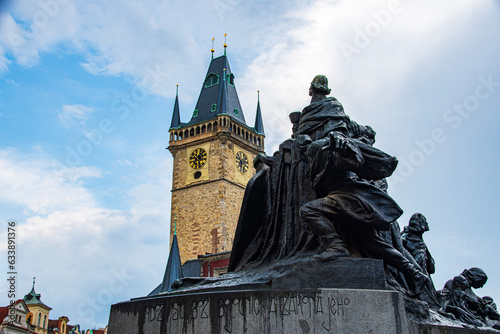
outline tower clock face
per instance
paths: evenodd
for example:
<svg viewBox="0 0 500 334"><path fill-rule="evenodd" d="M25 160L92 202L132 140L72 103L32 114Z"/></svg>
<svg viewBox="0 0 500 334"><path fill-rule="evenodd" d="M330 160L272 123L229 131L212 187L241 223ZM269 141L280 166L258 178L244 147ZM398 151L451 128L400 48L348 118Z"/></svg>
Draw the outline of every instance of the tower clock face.
<svg viewBox="0 0 500 334"><path fill-rule="evenodd" d="M196 148L191 154L189 158L189 164L191 168L195 169L199 169L204 166L207 160L207 153L205 149L201 148Z"/></svg>
<svg viewBox="0 0 500 334"><path fill-rule="evenodd" d="M246 173L248 171L249 165L248 159L246 155L241 151L239 151L236 155L236 166L238 170L242 173Z"/></svg>

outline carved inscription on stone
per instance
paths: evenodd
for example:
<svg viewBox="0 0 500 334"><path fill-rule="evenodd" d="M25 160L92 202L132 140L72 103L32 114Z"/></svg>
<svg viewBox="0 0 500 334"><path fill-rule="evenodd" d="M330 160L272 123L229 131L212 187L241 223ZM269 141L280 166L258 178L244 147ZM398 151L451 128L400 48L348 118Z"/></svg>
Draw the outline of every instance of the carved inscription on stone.
<svg viewBox="0 0 500 334"><path fill-rule="evenodd" d="M220 298L188 299L171 303L161 302L146 309L145 319L146 323L164 322L170 330L188 328L195 332L197 327L210 323L212 325L217 324L226 333L238 333L242 330L247 331L256 326L264 326L270 329L283 327L288 322L300 321L303 325L311 327L321 325L322 331L331 331L337 318L348 316L353 303L350 298L342 295L324 296L318 293L305 294L289 292L274 295L242 293L238 296L232 295L227 298Z"/></svg>
<svg viewBox="0 0 500 334"><path fill-rule="evenodd" d="M199 333L236 334L244 333L248 334L329 333L352 333L399 334L409 332L405 314L403 296L395 291L351 289L317 289L287 290L276 290L220 291L186 294L169 294L156 298L145 299L113 305L112 310L111 334L129 333L134 334L195 334ZM130 329L130 324L137 324L135 329Z"/></svg>

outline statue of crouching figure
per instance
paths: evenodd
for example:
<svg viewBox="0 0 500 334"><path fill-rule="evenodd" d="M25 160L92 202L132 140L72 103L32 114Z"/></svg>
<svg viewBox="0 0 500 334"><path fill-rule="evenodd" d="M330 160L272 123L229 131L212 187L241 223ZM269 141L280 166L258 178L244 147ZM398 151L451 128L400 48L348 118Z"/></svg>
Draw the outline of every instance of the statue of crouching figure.
<svg viewBox="0 0 500 334"><path fill-rule="evenodd" d="M487 275L481 268L473 267L465 270L459 275L447 281L443 289L437 292L442 306L440 313L448 317L479 327L486 325L500 330L500 315L497 310L496 305L491 297L486 296L482 298L476 295L472 289L477 289L483 287L487 280Z"/></svg>
<svg viewBox="0 0 500 334"><path fill-rule="evenodd" d="M309 163L309 174L317 199L304 204L300 210L300 215L322 242L322 252L315 257L319 260L326 261L339 257L347 257L349 253L339 235L339 231L357 246L363 256L381 259L403 273L414 295L419 295L421 289L430 279L397 250L382 239L377 231L388 229L391 223L401 216L402 210L389 195L369 182L390 176L398 164L396 159L366 143L349 137L341 131L331 131L326 138L314 141L307 135L297 136L298 145Z"/></svg>

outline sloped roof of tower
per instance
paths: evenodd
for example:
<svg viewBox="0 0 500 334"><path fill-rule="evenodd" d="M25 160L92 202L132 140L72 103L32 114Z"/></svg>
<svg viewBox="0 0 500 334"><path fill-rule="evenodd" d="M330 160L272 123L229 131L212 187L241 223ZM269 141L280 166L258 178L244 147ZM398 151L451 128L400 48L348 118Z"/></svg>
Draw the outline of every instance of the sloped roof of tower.
<svg viewBox="0 0 500 334"><path fill-rule="evenodd" d="M226 114L242 123L246 125L244 116L237 93L234 81L234 75L230 68L227 56L225 55L212 59L205 78L203 84L192 118L187 124L193 124L216 118L219 114Z"/></svg>
<svg viewBox="0 0 500 334"><path fill-rule="evenodd" d="M258 99L256 115L254 129L257 133L264 135L265 135L263 122L262 117L262 115L260 105L260 95L258 95Z"/></svg>
<svg viewBox="0 0 500 334"><path fill-rule="evenodd" d="M180 254L177 238L176 231L174 234L170 251L164 276L162 283L151 292L147 295L151 296L170 291L172 290L171 286L174 281L185 276L183 276Z"/></svg>
<svg viewBox="0 0 500 334"><path fill-rule="evenodd" d="M170 128L176 128L180 126L181 125L180 118L180 114L178 98L178 86L177 84L176 92L176 96L175 100L173 113L172 117L171 124Z"/></svg>
<svg viewBox="0 0 500 334"><path fill-rule="evenodd" d="M160 292L166 292L172 290L171 286L174 281L180 278L183 278L179 248L176 234L174 234L166 269L161 287Z"/></svg>
<svg viewBox="0 0 500 334"><path fill-rule="evenodd" d="M37 294L34 289L34 284L33 282L33 286L30 292L26 295L25 295L23 299L26 304L29 305L41 305L51 310L53 309L51 308L41 301L41 294Z"/></svg>

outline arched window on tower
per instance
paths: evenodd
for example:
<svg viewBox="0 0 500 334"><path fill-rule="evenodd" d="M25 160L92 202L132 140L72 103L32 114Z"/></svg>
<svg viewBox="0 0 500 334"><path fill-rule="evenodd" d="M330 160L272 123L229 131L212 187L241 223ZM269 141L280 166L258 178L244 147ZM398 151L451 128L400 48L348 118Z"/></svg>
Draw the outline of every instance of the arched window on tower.
<svg viewBox="0 0 500 334"><path fill-rule="evenodd" d="M213 73L212 73L208 75L205 81L205 87L209 87L215 85L219 83L219 76Z"/></svg>
<svg viewBox="0 0 500 334"><path fill-rule="evenodd" d="M41 321L41 313L39 313L38 316L37 326L40 327Z"/></svg>
<svg viewBox="0 0 500 334"><path fill-rule="evenodd" d="M209 123L207 127L207 131L209 132L212 131L212 123Z"/></svg>

